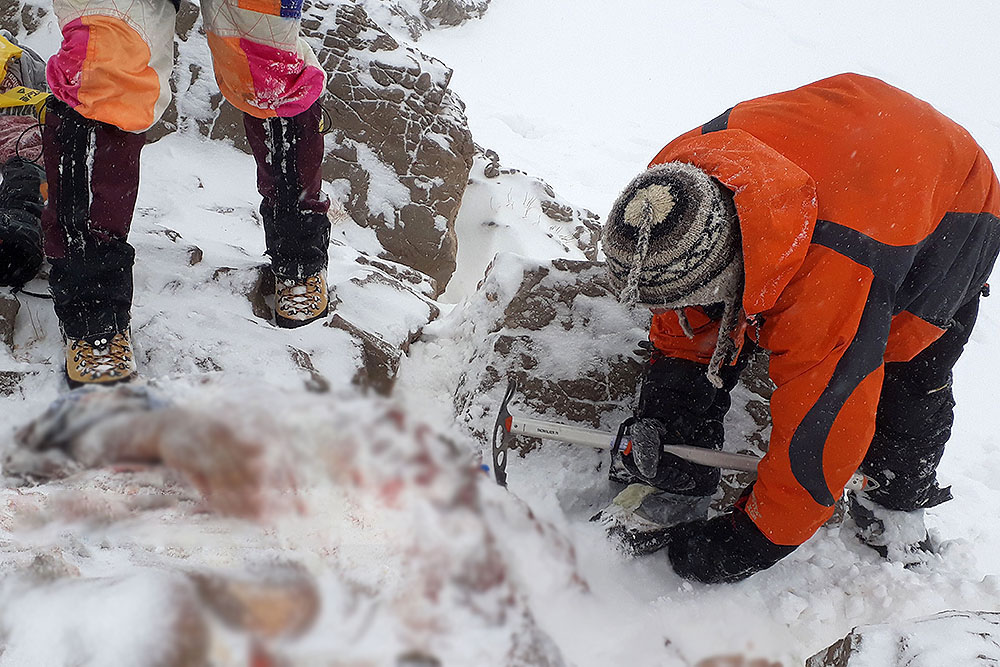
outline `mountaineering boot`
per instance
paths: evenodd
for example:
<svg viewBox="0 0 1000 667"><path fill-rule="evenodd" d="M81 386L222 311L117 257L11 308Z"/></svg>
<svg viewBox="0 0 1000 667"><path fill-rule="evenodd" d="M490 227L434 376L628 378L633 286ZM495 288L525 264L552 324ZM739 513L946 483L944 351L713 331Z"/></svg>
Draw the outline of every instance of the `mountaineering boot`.
<svg viewBox="0 0 1000 667"><path fill-rule="evenodd" d="M265 243L276 285L276 325L285 328L301 326L324 316L329 309L325 273L330 235L329 200L321 190L322 180L323 138L320 132L321 105L317 102L305 111L293 117L258 118L245 114L244 123L248 140L257 164L257 185L262 198L260 209L265 235Z"/></svg>
<svg viewBox="0 0 1000 667"><path fill-rule="evenodd" d="M69 385L73 388L89 385L109 385L129 381L135 377L136 367L129 331L84 339L72 339L67 341L66 354L66 374Z"/></svg>
<svg viewBox="0 0 1000 667"><path fill-rule="evenodd" d="M601 522L610 538L618 543L622 551L629 555L636 556L652 553L667 546L671 526L683 523L706 518L712 498L705 496L688 496L664 492L652 486L636 483L628 486L616 496L606 508L592 517L590 521Z"/></svg>
<svg viewBox="0 0 1000 667"><path fill-rule="evenodd" d="M279 328L296 328L326 316L329 310L329 297L325 274L321 271L304 279L284 279L276 277L275 292L275 323Z"/></svg>
<svg viewBox="0 0 1000 667"><path fill-rule="evenodd" d="M862 493L849 493L848 514L851 520L844 523L845 527L853 527L857 539L888 561L910 566L926 561L927 557L935 552L935 548L925 527L924 510L900 511L888 509L877 504Z"/></svg>

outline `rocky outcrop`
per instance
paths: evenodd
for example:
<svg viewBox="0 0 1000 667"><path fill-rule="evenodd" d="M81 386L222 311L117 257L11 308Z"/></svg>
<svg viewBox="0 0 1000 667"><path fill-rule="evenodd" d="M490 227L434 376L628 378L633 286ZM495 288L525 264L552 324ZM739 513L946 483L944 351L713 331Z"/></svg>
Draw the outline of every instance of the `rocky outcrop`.
<svg viewBox="0 0 1000 667"><path fill-rule="evenodd" d="M469 20L479 18L488 10L490 0L362 0L361 3L369 14L383 25L408 32L409 36L415 40L431 29L443 26L457 26Z"/></svg>
<svg viewBox="0 0 1000 667"><path fill-rule="evenodd" d="M548 236L562 244L564 254L578 249L589 261L598 260L598 246L601 236L601 219L590 210L578 208L557 195L553 188L543 180L516 169L502 167L498 153L488 149L479 151L470 180L468 195L474 196L478 187L494 193L499 192L511 192L524 193L519 199L523 220L534 221L546 227Z"/></svg>
<svg viewBox="0 0 1000 667"><path fill-rule="evenodd" d="M946 611L934 615L902 622L858 627L845 637L807 660L806 667L864 667L872 664L881 667L940 667L946 665L984 665L1000 663L1000 612L982 611Z"/></svg>
<svg viewBox="0 0 1000 667"><path fill-rule="evenodd" d="M396 41L368 18L363 9L350 3L336 7L334 24L328 23L333 7L318 1L303 21L306 34L323 41L318 57L329 75L327 105L331 113L330 150L324 164L324 179L344 184L343 205L356 223L374 230L388 257L430 275L443 290L455 267L456 242L454 224L472 163L474 147L460 100L448 89L451 72L444 64Z"/></svg>
<svg viewBox="0 0 1000 667"><path fill-rule="evenodd" d="M517 379L522 408L541 417L593 427L610 428L628 414L636 392L641 363L632 353L647 332L635 317L642 317L621 307L609 292L602 264L587 261L559 260L534 260L503 253L495 259L479 292L462 307L462 312L451 314L467 323L462 339L478 342L455 394L456 413L478 437L485 439L493 413L510 378Z"/></svg>

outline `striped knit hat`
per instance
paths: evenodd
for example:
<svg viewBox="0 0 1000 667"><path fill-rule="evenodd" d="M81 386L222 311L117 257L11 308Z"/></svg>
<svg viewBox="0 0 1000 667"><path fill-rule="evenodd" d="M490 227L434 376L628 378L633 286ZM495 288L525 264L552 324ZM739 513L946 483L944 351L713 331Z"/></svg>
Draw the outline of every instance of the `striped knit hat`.
<svg viewBox="0 0 1000 667"><path fill-rule="evenodd" d="M604 226L602 242L610 282L622 303L675 309L686 332L693 335L681 309L688 306L723 303L725 307L716 348L709 366L709 379L717 386L722 386L718 371L736 350L731 335L738 324L743 287L743 268L738 219L730 192L700 169L688 164L672 162L651 168L634 179L615 202Z"/></svg>

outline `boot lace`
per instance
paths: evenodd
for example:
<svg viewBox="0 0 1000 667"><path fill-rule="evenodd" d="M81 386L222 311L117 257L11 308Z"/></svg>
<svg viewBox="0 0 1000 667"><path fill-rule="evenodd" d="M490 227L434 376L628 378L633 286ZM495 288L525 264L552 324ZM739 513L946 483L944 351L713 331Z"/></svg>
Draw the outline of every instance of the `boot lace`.
<svg viewBox="0 0 1000 667"><path fill-rule="evenodd" d="M292 319L312 316L322 309L325 298L325 282L321 274L315 274L302 280L296 279L280 279L278 293L278 309L282 316Z"/></svg>
<svg viewBox="0 0 1000 667"><path fill-rule="evenodd" d="M132 368L133 359L130 341L123 335L119 333L109 339L105 337L97 338L90 341L82 339L73 341L71 348L77 372L82 376L88 376L92 379L97 379L104 376L117 377L127 375Z"/></svg>

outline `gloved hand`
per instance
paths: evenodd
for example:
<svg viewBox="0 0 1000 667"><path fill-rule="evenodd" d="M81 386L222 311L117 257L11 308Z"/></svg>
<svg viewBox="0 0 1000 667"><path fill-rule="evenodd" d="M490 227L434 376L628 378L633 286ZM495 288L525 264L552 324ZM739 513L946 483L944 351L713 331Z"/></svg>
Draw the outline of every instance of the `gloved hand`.
<svg viewBox="0 0 1000 667"><path fill-rule="evenodd" d="M662 451L663 444L670 442L667 429L662 422L654 418L640 418L631 426L630 435L631 448L621 456L622 465L634 476L663 491L690 496L708 496L713 494L719 485L720 471L716 468L694 464Z"/></svg>
<svg viewBox="0 0 1000 667"><path fill-rule="evenodd" d="M707 583L730 583L740 581L760 571L768 568L795 550L796 546L777 545L769 541L741 508L736 507L726 513L707 520L701 520L680 524L671 528L667 539L668 557L676 573L684 578Z"/></svg>

